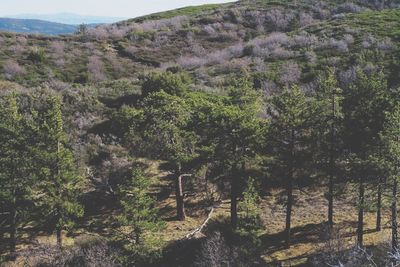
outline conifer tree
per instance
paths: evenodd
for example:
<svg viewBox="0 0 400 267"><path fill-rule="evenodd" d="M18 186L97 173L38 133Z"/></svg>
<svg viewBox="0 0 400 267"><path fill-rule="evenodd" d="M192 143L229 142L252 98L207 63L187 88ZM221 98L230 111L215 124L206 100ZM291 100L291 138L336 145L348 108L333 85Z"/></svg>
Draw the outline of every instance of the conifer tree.
<svg viewBox="0 0 400 267"><path fill-rule="evenodd" d="M368 169L371 165L369 158L376 150L379 140L379 134L382 130L385 117L385 111L390 111L393 105L384 75L382 72L372 74L368 76L360 70L357 71L357 80L346 90L343 102L344 126L344 141L350 157L354 159L353 169L358 181L358 214L357 241L359 246L363 247L363 233L365 201L365 184L376 177L370 177Z"/></svg>
<svg viewBox="0 0 400 267"><path fill-rule="evenodd" d="M50 96L47 100L47 109L43 116L41 128L40 144L37 150L39 157L41 181L38 186L40 192L38 201L39 201L43 210L44 216L55 229L57 240L57 245L62 248L62 231L72 226L76 218L83 216L83 208L79 202L78 198L82 192L84 185L84 178L78 174L72 151L67 147L67 137L63 127L63 121L61 107L61 99L57 96Z"/></svg>
<svg viewBox="0 0 400 267"><path fill-rule="evenodd" d="M154 207L155 201L149 194L150 180L146 177L144 175L142 171L138 169L133 169L131 179L124 185L119 185L118 194L120 197L120 202L123 209L123 214L118 218L122 225L130 227L129 239L131 239L134 244L141 244L143 234L148 231L154 232L162 228L163 224L159 219L158 210Z"/></svg>
<svg viewBox="0 0 400 267"><path fill-rule="evenodd" d="M30 146L32 145L29 138L31 132L29 127L30 123L26 120L19 110L17 102L19 98L15 93L7 96L1 104L0 113L0 198L1 208L0 213L6 214L8 225L10 240L10 253L13 258L15 256L17 240L18 230L19 225L24 221L24 214L27 208L31 198L31 189L34 182L30 170Z"/></svg>
<svg viewBox="0 0 400 267"><path fill-rule="evenodd" d="M233 229L236 229L238 221L237 199L240 193L240 181L246 181L245 172L246 174L246 162L252 155L253 157L259 140L261 121L257 116L260 110L259 96L252 87L247 78L242 78L234 81L229 93L229 97L226 102L215 106L213 110L209 113L210 129L208 136L208 142L213 146L213 152L210 157L210 161L218 164L221 168L224 176L230 178L230 191L231 205L230 209L231 217L231 225Z"/></svg>
<svg viewBox="0 0 400 267"><path fill-rule="evenodd" d="M337 168L336 165L336 161L338 156L338 152L341 142L338 137L338 133L341 127L341 121L342 115L341 111L342 91L338 87L334 71L335 70L330 69L327 76L321 83L321 85L317 93L318 115L316 117L318 133L318 138L320 141L320 150L318 154L319 160L323 162L325 171L329 176L327 197L328 201L328 224L331 230L334 222L333 217L334 213L333 209L334 187L334 182Z"/></svg>
<svg viewBox="0 0 400 267"><path fill-rule="evenodd" d="M284 183L286 186L287 195L286 212L286 226L285 235L286 247L290 248L291 226L291 218L293 202L293 187L295 178L299 174L302 161L307 158L304 153L307 145L307 137L309 133L310 107L309 102L305 95L299 87L295 86L291 88L287 88L280 94L273 97L271 103L269 110L269 114L271 118L271 122L268 141L271 146L271 152L275 159L274 160L279 170L284 176Z"/></svg>
<svg viewBox="0 0 400 267"><path fill-rule="evenodd" d="M391 210L392 214L391 215L392 241L392 249L394 253L398 251L397 209L398 185L400 177L400 108L398 105L393 112L387 112L385 121L384 128L381 134L381 139L383 142L384 151L383 156L384 154L385 168L388 172L389 178L392 183Z"/></svg>

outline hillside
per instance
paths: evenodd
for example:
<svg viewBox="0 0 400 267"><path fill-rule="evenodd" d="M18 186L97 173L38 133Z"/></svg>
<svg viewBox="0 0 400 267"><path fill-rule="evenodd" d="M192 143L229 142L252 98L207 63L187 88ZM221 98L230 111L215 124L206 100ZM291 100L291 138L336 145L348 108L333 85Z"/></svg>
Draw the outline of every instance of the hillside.
<svg viewBox="0 0 400 267"><path fill-rule="evenodd" d="M38 34L51 35L72 34L77 31L77 26L58 23L41 20L33 19L26 19L4 18L0 18L0 31L4 31L21 33Z"/></svg>
<svg viewBox="0 0 400 267"><path fill-rule="evenodd" d="M24 34L0 31L0 266L100 266L176 267L271 266L388 267L400 263L400 245L397 239L400 147L400 0L347 0L243 0L232 3L185 7L95 27L81 28L75 34ZM35 21L29 27L40 27L41 22ZM59 32L64 25L54 24ZM8 27L26 27L17 23Z"/></svg>
<svg viewBox="0 0 400 267"><path fill-rule="evenodd" d="M347 66L349 72L350 61L360 56L366 58L378 48L386 65L391 63L384 56L388 51L397 50L397 45L394 41L399 22L397 9L377 11L385 6L342 3L333 5L319 1L297 1L295 10L291 6L291 2L254 2L241 1L234 4L214 5L186 8L127 21L109 26L100 26L80 36L51 38L31 37L27 43L18 41L26 38L2 34L2 42L8 44L0 50L0 65L7 66L8 60L12 60L14 64L23 65L24 72L13 74L3 73L4 76L14 76L10 79L24 84L37 85L51 77L63 82L91 83L130 77L134 74L153 69L165 69L171 66L178 65L190 72L198 84L206 88L220 85L221 78L244 68L253 72L261 72L266 69L271 70L269 77L263 77L261 82L268 90L283 83L285 78L276 77L283 73L282 66L290 66L293 71L293 77L286 78L299 80L307 86L311 84L316 72L323 66ZM27 59L33 48L39 48L44 51L45 59L41 62L32 62ZM386 18L390 20L387 30L380 31L379 26L386 27ZM355 23L365 17L369 18L359 24ZM40 69L49 69L45 74ZM372 18L379 18L378 24Z"/></svg>

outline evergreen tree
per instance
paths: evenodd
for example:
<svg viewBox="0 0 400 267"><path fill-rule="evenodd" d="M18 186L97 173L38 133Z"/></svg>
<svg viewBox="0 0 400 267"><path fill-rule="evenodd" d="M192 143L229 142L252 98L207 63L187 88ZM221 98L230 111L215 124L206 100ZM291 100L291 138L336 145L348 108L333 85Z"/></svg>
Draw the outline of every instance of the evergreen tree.
<svg viewBox="0 0 400 267"><path fill-rule="evenodd" d="M149 194L149 190L150 182L148 178L144 176L143 172L137 168L132 171L132 177L126 184L119 187L118 194L120 197L120 202L123 209L123 213L119 218L119 220L123 226L127 226L131 229L128 235L130 241L138 246L142 241L143 234L149 231L154 233L162 228L163 224L159 219L158 210L154 207L155 201Z"/></svg>
<svg viewBox="0 0 400 267"><path fill-rule="evenodd" d="M234 84L230 89L228 98L226 102L215 106L209 115L209 123L208 142L212 144L213 150L209 160L218 166L221 170L223 176L230 177L231 217L231 227L236 230L238 220L237 205L237 199L240 193L240 181L246 181L246 163L250 158L254 156L259 141L261 121L257 116L260 112L259 97L250 84L247 78L234 80Z"/></svg>
<svg viewBox="0 0 400 267"><path fill-rule="evenodd" d="M7 96L1 104L0 113L0 198L1 208L0 213L4 213L5 215L9 231L10 241L10 253L13 258L15 256L18 231L19 226L23 223L28 223L25 217L31 198L31 190L34 183L33 177L30 170L31 166L30 162L31 158L30 148L32 144L30 137L32 132L30 126L31 124L24 118L19 109L17 103L18 96L15 93Z"/></svg>
<svg viewBox="0 0 400 267"><path fill-rule="evenodd" d="M327 197L328 201L328 224L331 230L334 222L333 219L333 214L334 182L337 170L336 162L338 155L341 141L338 137L338 134L341 129L341 121L342 115L341 111L342 91L338 87L334 71L335 70L330 69L327 76L322 82L316 96L318 112L315 118L317 127L315 127L318 133L319 146L318 161L323 163L324 170L329 176Z"/></svg>
<svg viewBox="0 0 400 267"><path fill-rule="evenodd" d="M346 90L343 102L344 126L344 136L345 146L349 152L349 156L353 159L353 173L357 176L359 185L358 194L358 228L357 226L358 245L362 248L363 242L364 210L367 203L365 201L365 183L371 181L374 177L370 177L368 169L371 167L369 156L375 152L379 142L379 134L382 130L383 124L385 117L385 111L391 110L393 105L390 95L390 91L387 86L383 73L375 73L368 76L360 70L357 71L357 80Z"/></svg>
<svg viewBox="0 0 400 267"><path fill-rule="evenodd" d="M262 225L261 218L261 209L259 206L261 200L257 189L257 185L254 178L250 177L247 181L246 189L243 193L243 200L239 204L238 208L240 217L239 225L246 230L255 230L259 229Z"/></svg>
<svg viewBox="0 0 400 267"><path fill-rule="evenodd" d="M79 217L83 216L83 208L79 202L78 198L82 192L85 182L83 177L78 174L72 151L67 146L67 137L64 131L60 97L54 96L50 96L47 100L47 111L43 114L43 123L40 129L40 143L37 150L37 154L39 158L40 169L39 173L41 180L37 187L40 192L38 201L39 201L44 213L43 215L56 230L57 243L61 248L62 244L62 231L73 226L75 219Z"/></svg>
<svg viewBox="0 0 400 267"><path fill-rule="evenodd" d="M130 109L132 112L130 122L133 128L133 132L128 136L132 141L132 143L136 143L146 155L159 159L167 160L173 171L175 176L177 220L185 220L184 195L183 183L182 179L192 175L189 173L185 173L187 163L191 161L196 155L195 147L196 141L196 135L187 129L191 117L190 108L187 104L184 99L178 96L168 94L162 90L151 94L145 98L141 104L141 110L126 108L125 114ZM137 137L137 140L132 140Z"/></svg>
<svg viewBox="0 0 400 267"><path fill-rule="evenodd" d="M392 204L391 208L392 214L392 221L391 225L392 231L392 248L393 252L397 252L398 248L398 242L397 219L397 202L398 184L400 177L400 110L400 106L397 106L393 112L387 112L385 121L384 128L381 135L381 139L383 142L384 152L386 152L381 155L384 155L385 168L392 183L392 198L391 196Z"/></svg>
<svg viewBox="0 0 400 267"><path fill-rule="evenodd" d="M273 97L271 103L269 110L269 114L271 118L270 130L268 135L271 153L274 157L274 160L280 174L282 174L285 178L284 182L286 186L287 195L286 226L286 233L285 237L286 243L286 247L290 248L291 224L291 218L293 202L293 186L295 178L300 175L301 166L308 157L305 154L306 149L308 142L310 116L310 103L299 87L293 86L291 89L287 88L280 94Z"/></svg>

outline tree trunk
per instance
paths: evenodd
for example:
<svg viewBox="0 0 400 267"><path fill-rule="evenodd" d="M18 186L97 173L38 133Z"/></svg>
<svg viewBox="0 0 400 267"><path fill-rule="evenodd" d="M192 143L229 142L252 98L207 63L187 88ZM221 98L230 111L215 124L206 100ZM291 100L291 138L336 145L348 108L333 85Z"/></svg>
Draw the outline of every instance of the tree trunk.
<svg viewBox="0 0 400 267"><path fill-rule="evenodd" d="M395 252L398 250L398 243L397 224L397 191L398 183L396 179L393 184L392 201L392 205L391 209L392 215L391 221L392 227L392 251Z"/></svg>
<svg viewBox="0 0 400 267"><path fill-rule="evenodd" d="M379 182L377 190L377 206L376 223L376 229L377 231L381 231L381 218L382 194L382 180L383 179L379 178Z"/></svg>
<svg viewBox="0 0 400 267"><path fill-rule="evenodd" d="M291 216L293 201L293 186L294 164L294 151L295 133L293 129L291 135L290 150L289 169L287 185L287 200L286 221L286 230L285 228L286 236L286 248L290 248L291 242Z"/></svg>
<svg viewBox="0 0 400 267"><path fill-rule="evenodd" d="M334 161L334 155L335 135L335 131L334 122L336 113L335 102L335 96L333 93L331 101L332 109L332 119L331 126L330 141L329 162L329 179L328 200L328 225L330 230L332 230L334 222L333 221L333 203L334 171L335 164Z"/></svg>
<svg viewBox="0 0 400 267"><path fill-rule="evenodd" d="M357 237L357 243L359 247L363 247L363 229L364 221L363 223L364 217L364 186L363 175L360 176L359 187L359 207L358 218Z"/></svg>
<svg viewBox="0 0 400 267"><path fill-rule="evenodd" d="M287 202L286 221L286 248L290 248L291 242L291 216L293 201L293 182L291 177L290 177L288 182L287 195Z"/></svg>
<svg viewBox="0 0 400 267"><path fill-rule="evenodd" d="M57 245L61 250L62 246L62 231L61 227L57 226L56 231L57 243Z"/></svg>
<svg viewBox="0 0 400 267"><path fill-rule="evenodd" d="M177 215L177 219L181 221L184 221L186 217L184 205L184 196L183 192L182 179L183 175L179 175L177 176L176 185L176 199Z"/></svg>
<svg viewBox="0 0 400 267"><path fill-rule="evenodd" d="M11 259L15 259L16 253L17 226L17 216L16 205L17 204L13 203L10 212L10 255Z"/></svg>
<svg viewBox="0 0 400 267"><path fill-rule="evenodd" d="M232 229L236 229L237 227L238 216L237 211L237 171L236 162L232 170L231 179L231 204L230 208L231 218L231 225Z"/></svg>
<svg viewBox="0 0 400 267"><path fill-rule="evenodd" d="M331 173L329 178L329 182L328 199L328 225L330 230L332 230L333 226L333 189L334 184L333 179L333 174Z"/></svg>

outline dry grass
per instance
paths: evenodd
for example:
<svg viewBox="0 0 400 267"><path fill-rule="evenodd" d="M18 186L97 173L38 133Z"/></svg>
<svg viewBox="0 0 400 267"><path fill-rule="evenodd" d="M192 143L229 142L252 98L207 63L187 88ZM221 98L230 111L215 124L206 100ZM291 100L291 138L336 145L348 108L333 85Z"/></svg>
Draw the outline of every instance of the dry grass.
<svg viewBox="0 0 400 267"><path fill-rule="evenodd" d="M285 249L283 239L286 212L285 205L285 190L277 188L271 188L267 189L261 203L263 220L265 224L265 229L260 235L263 245L263 259L265 263L274 266L278 261L285 266L300 266L306 262L309 257L321 251L326 243L327 202L323 195L325 188L321 187L312 187L294 191L296 203L293 208L292 223L292 245L291 249ZM188 196L185 200L187 218L185 222L175 220L175 198L173 180L170 173L161 169L163 162L149 161L141 158L141 163L147 167L145 171L153 184L151 191L158 199L157 206L160 210L162 219L166 221L166 228L159 234L167 243L181 239L198 227L203 223L209 211L200 196ZM344 247L352 247L355 243L357 220L357 210L354 204L354 198L335 198L334 213L335 224L344 237ZM390 215L386 209L383 213L382 223L383 229L380 233L375 231L376 213L366 212L365 217L365 245L376 245L388 240L390 232ZM230 202L225 199L213 214L213 219L218 220L229 217ZM102 232L91 232L86 229L79 229L74 237L65 236L64 244L68 246L74 244L74 240L79 236L90 234L101 234ZM55 235L40 235L35 237L35 243L44 244L55 244ZM109 214L100 215L97 220L103 221ZM30 246L25 244L18 247L21 251ZM119 211L115 210L113 215L117 215ZM106 232L113 229L102 229ZM347 194L353 196L357 194Z"/></svg>

